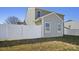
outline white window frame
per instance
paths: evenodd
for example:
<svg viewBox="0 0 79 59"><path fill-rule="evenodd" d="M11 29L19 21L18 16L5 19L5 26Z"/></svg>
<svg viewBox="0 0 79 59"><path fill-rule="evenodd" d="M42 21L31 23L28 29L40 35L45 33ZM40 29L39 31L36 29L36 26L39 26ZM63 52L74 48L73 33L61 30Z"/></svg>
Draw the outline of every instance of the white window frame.
<svg viewBox="0 0 79 59"><path fill-rule="evenodd" d="M62 29L61 29L61 23L59 23L57 24L57 32L60 33ZM60 27L60 28L59 28ZM59 29L60 29L60 30Z"/></svg>

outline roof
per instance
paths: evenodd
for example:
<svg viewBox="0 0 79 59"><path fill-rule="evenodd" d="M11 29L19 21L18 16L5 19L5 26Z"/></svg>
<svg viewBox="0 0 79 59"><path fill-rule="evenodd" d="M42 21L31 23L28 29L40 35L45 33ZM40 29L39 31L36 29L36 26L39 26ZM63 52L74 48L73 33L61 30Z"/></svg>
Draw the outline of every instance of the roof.
<svg viewBox="0 0 79 59"><path fill-rule="evenodd" d="M52 12L45 10L39 8L35 8L36 15L35 18L36 19L43 16L48 14ZM37 16L37 12L40 11L40 16Z"/></svg>
<svg viewBox="0 0 79 59"><path fill-rule="evenodd" d="M46 13L51 13L51 11L45 10L40 8L36 8L34 9L40 10Z"/></svg>
<svg viewBox="0 0 79 59"><path fill-rule="evenodd" d="M45 17L45 16L50 14L53 13L57 14L61 19L63 15L64 17L64 15L53 11L53 12L46 10L40 8L36 8L36 10L40 10L44 13L46 14L42 16L35 18L37 19L41 17Z"/></svg>
<svg viewBox="0 0 79 59"><path fill-rule="evenodd" d="M58 18L62 20L62 19L59 15L57 16L57 14L53 12L54 13L50 13L41 17L37 18L37 20L35 20L36 22L40 20L38 19L43 20L41 18L45 17L52 14L55 14ZM64 16L64 15L63 14L63 16Z"/></svg>
<svg viewBox="0 0 79 59"><path fill-rule="evenodd" d="M52 13L53 12L57 14L59 14L64 16L64 14L58 13L54 11L50 11L43 9L39 8L35 8L41 10L47 13Z"/></svg>

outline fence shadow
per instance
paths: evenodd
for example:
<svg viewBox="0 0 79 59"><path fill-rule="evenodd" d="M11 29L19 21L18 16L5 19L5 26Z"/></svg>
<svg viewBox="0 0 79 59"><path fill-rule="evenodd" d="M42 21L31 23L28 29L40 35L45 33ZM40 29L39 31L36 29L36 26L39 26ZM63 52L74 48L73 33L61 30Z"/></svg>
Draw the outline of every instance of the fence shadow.
<svg viewBox="0 0 79 59"><path fill-rule="evenodd" d="M51 38L53 37L49 38L44 38L32 39L25 39L19 40L7 41L0 41L0 47L5 47L18 45L25 44L31 44L44 42L49 41L60 41L69 43L77 45L79 45L79 36L69 36L65 35L62 37L55 37Z"/></svg>

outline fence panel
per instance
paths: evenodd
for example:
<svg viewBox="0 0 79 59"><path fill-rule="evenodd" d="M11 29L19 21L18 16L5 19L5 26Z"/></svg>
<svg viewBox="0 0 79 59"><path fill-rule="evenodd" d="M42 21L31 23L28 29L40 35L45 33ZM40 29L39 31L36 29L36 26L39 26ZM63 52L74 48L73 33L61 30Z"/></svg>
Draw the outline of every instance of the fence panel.
<svg viewBox="0 0 79 59"><path fill-rule="evenodd" d="M70 30L65 30L65 35L74 35L79 36L79 29L68 29Z"/></svg>
<svg viewBox="0 0 79 59"><path fill-rule="evenodd" d="M15 38L15 40L22 39L26 39L39 38L41 37L41 33L42 29L41 31L41 26L29 25L14 25L10 24L8 25L4 24L0 24L0 38L6 40L6 39L10 40L14 40Z"/></svg>

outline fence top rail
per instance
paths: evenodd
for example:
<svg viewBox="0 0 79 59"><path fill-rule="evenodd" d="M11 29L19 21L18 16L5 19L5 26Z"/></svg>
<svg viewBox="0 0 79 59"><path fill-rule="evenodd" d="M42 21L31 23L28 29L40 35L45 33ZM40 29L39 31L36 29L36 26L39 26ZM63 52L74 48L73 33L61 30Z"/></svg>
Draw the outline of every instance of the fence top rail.
<svg viewBox="0 0 79 59"><path fill-rule="evenodd" d="M42 25L24 25L12 24L0 24L1 25L12 26L36 26L37 27Z"/></svg>

